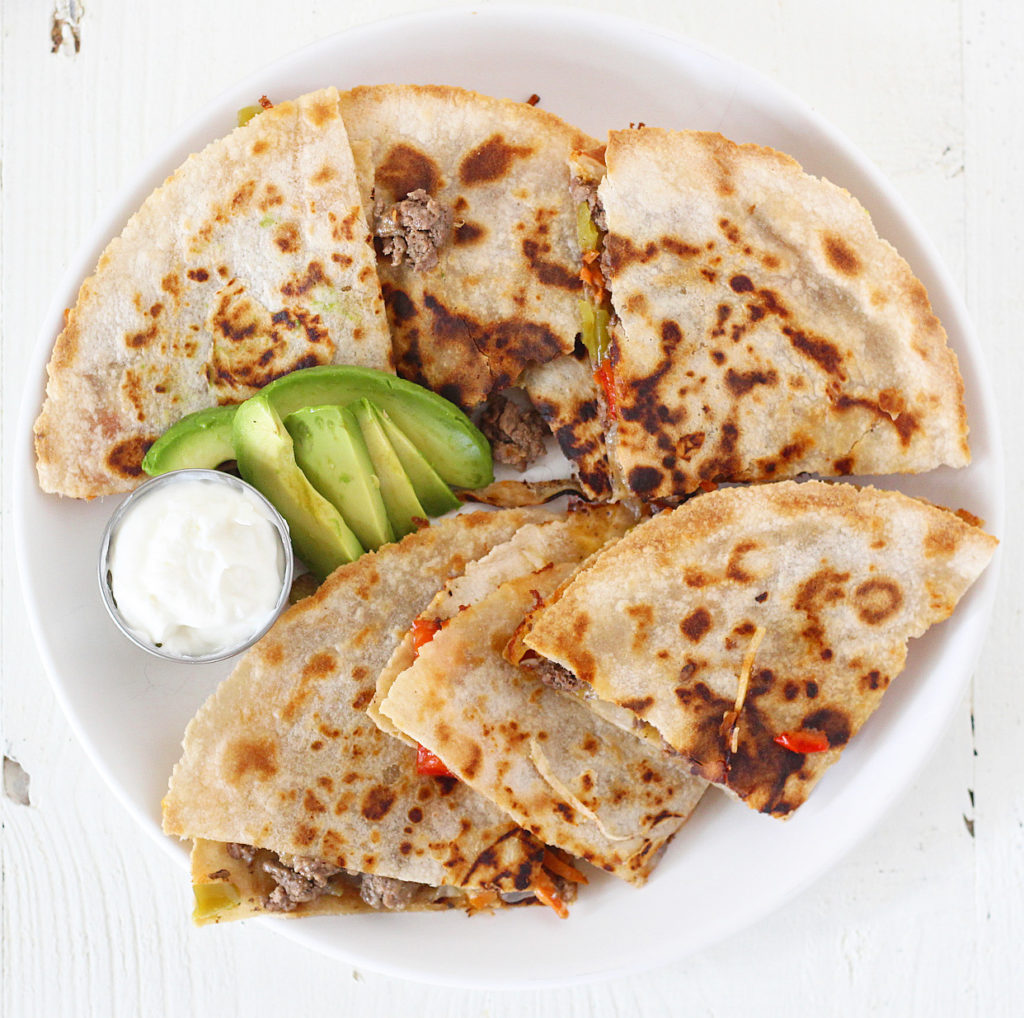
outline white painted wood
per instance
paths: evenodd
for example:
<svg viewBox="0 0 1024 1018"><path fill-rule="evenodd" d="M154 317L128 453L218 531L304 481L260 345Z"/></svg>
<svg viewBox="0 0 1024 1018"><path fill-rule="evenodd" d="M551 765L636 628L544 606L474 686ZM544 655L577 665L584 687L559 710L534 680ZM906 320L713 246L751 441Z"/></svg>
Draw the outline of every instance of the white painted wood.
<svg viewBox="0 0 1024 1018"><path fill-rule="evenodd" d="M179 871L135 826L85 759L46 682L22 612L8 520L15 421L29 354L52 287L96 217L164 136L236 79L283 53L359 21L420 8L407 0L381 0L371 7L297 0L249 0L243 5L180 0L173 4L111 0L22 1L0 5L0 264L3 566L0 570L0 750L28 773L30 806L0 795L0 1012L3 1016L297 1014L458 1016L775 1015L1015 1015L1024 999L1024 793L1021 789L1022 679L1019 650L1024 563L1019 524L1012 524L1003 552L1002 596L989 643L970 696L912 790L855 853L786 908L725 943L651 974L570 990L521 993L466 992L389 980L307 953L263 928L236 925L196 932L187 921L189 891ZM1024 164L1019 57L1024 15L1017 0L872 0L840 5L811 0L733 0L728 5L590 0L577 6L626 12L743 60L793 89L861 147L893 181L922 221L964 291L993 368L1007 448L1011 510L1021 502L1022 368L1017 285L1024 271L1020 166ZM80 48L51 53L53 11L78 21Z"/></svg>

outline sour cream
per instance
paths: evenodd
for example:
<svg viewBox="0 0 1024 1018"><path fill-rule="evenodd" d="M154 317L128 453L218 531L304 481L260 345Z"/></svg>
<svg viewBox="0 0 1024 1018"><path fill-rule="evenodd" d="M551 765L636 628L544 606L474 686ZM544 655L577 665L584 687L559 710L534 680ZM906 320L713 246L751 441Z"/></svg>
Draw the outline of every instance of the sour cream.
<svg viewBox="0 0 1024 1018"><path fill-rule="evenodd" d="M135 642L164 656L211 660L243 649L265 631L285 604L291 579L291 560L285 523L260 494L233 476L215 471L186 470L158 477L137 490L112 518L101 564L101 584L107 584L112 615Z"/></svg>

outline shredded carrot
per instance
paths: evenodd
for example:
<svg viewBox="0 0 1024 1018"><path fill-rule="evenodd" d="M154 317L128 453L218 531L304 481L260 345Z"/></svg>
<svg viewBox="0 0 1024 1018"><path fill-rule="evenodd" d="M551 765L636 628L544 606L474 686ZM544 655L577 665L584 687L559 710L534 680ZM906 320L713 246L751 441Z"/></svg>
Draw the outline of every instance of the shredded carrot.
<svg viewBox="0 0 1024 1018"><path fill-rule="evenodd" d="M550 850L545 850L543 861L544 867L551 872L571 882L586 885L588 879L569 862Z"/></svg>
<svg viewBox="0 0 1024 1018"><path fill-rule="evenodd" d="M262 95L259 100L260 104L264 110L272 109L274 105L268 98L266 95Z"/></svg>
<svg viewBox="0 0 1024 1018"><path fill-rule="evenodd" d="M493 890L484 890L476 893L472 893L468 895L468 901L470 908L478 910L493 907L498 904L499 896L497 892Z"/></svg>
<svg viewBox="0 0 1024 1018"><path fill-rule="evenodd" d="M532 889L537 899L554 910L559 917L563 919L568 918L569 912L567 907L559 895L554 883L542 868L535 873Z"/></svg>

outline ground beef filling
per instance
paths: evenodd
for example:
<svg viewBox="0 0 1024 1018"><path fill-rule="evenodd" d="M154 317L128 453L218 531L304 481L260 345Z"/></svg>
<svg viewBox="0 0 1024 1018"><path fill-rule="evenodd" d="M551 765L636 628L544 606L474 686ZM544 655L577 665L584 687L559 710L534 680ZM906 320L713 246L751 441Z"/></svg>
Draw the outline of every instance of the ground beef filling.
<svg viewBox="0 0 1024 1018"><path fill-rule="evenodd" d="M598 193L598 182L587 181L577 176L570 181L570 196L575 203L586 202L594 225L603 232L607 232L607 221L604 209Z"/></svg>
<svg viewBox="0 0 1024 1018"><path fill-rule="evenodd" d="M388 205L382 200L376 200L373 209L374 235L382 240L381 252L390 258L392 265L397 266L408 260L415 271L426 272L438 264L438 251L450 236L453 224L453 217L451 209L434 199L422 188L411 192L401 201Z"/></svg>
<svg viewBox="0 0 1024 1018"><path fill-rule="evenodd" d="M477 425L490 442L495 461L511 466L520 471L525 470L530 463L545 452L545 438L549 432L547 426L538 411L532 407L523 407L499 393L495 393L488 400L478 421Z"/></svg>
<svg viewBox="0 0 1024 1018"><path fill-rule="evenodd" d="M526 658L522 663L536 673L543 683L554 689L571 692L582 692L588 688L587 684L581 680L566 668L552 661L541 658Z"/></svg>
<svg viewBox="0 0 1024 1018"><path fill-rule="evenodd" d="M398 911L405 910L422 889L423 885L398 879L364 873L361 878L360 894L363 901L375 909Z"/></svg>

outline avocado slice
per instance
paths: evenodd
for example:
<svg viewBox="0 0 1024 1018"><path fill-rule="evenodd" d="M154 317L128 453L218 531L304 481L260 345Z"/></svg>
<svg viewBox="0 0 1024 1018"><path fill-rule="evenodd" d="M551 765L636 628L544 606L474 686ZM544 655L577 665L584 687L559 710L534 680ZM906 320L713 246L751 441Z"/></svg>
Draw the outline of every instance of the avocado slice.
<svg viewBox="0 0 1024 1018"><path fill-rule="evenodd" d="M261 393L239 405L233 419L233 444L240 474L270 500L287 522L295 551L312 572L324 579L340 565L358 558L365 551L336 508L311 485L296 463L292 439L270 401Z"/></svg>
<svg viewBox="0 0 1024 1018"><path fill-rule="evenodd" d="M448 485L471 489L485 486L493 481L493 465L490 447L486 439L463 412L454 404L426 388L379 370L350 365L324 365L291 372L272 382L262 389L282 419L302 407L325 405L348 405L365 397L388 413Z"/></svg>
<svg viewBox="0 0 1024 1018"><path fill-rule="evenodd" d="M225 461L236 459L232 439L232 425L237 405L224 405L199 410L184 417L161 436L148 450L142 462L143 471L152 476L183 468L215 468Z"/></svg>
<svg viewBox="0 0 1024 1018"><path fill-rule="evenodd" d="M296 462L315 488L338 509L363 546L371 550L396 539L380 492L380 483L358 424L352 412L339 406L307 407L288 415L283 422L293 440Z"/></svg>
<svg viewBox="0 0 1024 1018"><path fill-rule="evenodd" d="M417 497L414 489L385 431L380 411L370 400L364 398L357 401L351 407L365 441L381 486L381 492L395 535L400 538L416 530L415 519L426 520L428 515Z"/></svg>
<svg viewBox="0 0 1024 1018"><path fill-rule="evenodd" d="M421 504L430 516L439 516L462 505L459 500L405 433L395 423L387 412L378 407L382 424L386 435L400 461Z"/></svg>

